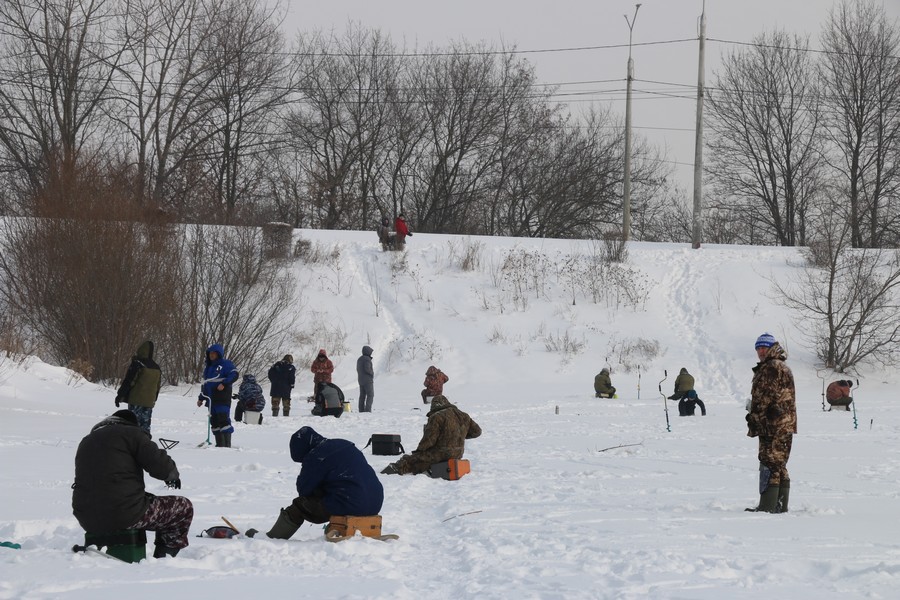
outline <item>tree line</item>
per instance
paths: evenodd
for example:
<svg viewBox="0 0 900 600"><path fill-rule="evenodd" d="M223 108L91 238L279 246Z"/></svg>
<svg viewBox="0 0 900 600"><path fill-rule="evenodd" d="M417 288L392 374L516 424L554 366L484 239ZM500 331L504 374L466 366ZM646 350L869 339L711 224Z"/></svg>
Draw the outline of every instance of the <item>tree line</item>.
<svg viewBox="0 0 900 600"><path fill-rule="evenodd" d="M350 24L344 33L301 33L289 41L281 31L279 10L262 1L226 0L11 0L0 4L0 162L3 213L30 214L71 209L67 191L87 169L104 174L126 202L171 215L174 220L211 223L256 223L275 220L306 228L366 229L402 211L417 231L497 235L590 238L620 228L624 130L616 114L597 106L575 116L551 98L555 88L539 83L533 65L512 50L464 42L412 53L381 32ZM636 212L668 186L667 172L653 147L639 142L633 159Z"/></svg>
<svg viewBox="0 0 900 600"><path fill-rule="evenodd" d="M821 50L812 50L809 38L778 30L760 34L747 46L726 54L721 68L714 75L708 104L707 179L712 192L706 196L713 221L724 219L733 225L708 230L718 241L803 247L830 238L834 229L845 229L836 220L847 222L848 246L855 248L896 248L900 240L900 26L889 21L881 3L846 1L833 7L820 34Z"/></svg>

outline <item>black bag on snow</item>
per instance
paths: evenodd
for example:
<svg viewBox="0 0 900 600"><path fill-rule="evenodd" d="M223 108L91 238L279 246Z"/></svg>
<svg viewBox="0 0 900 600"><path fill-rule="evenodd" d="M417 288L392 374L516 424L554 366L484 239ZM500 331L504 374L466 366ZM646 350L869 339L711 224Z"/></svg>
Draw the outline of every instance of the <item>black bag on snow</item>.
<svg viewBox="0 0 900 600"><path fill-rule="evenodd" d="M373 455L395 455L404 454L405 451L401 443L401 436L394 434L373 434L364 448L368 448L371 444Z"/></svg>

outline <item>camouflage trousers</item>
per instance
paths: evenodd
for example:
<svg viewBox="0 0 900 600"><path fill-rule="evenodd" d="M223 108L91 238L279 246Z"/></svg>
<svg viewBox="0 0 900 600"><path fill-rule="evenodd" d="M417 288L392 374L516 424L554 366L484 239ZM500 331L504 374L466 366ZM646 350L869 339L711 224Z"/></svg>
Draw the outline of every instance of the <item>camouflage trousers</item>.
<svg viewBox="0 0 900 600"><path fill-rule="evenodd" d="M272 412L273 416L278 416L279 410L282 403L284 407L284 416L289 416L291 407L291 398L284 398L272 396L271 401Z"/></svg>
<svg viewBox="0 0 900 600"><path fill-rule="evenodd" d="M423 451L405 455L393 464L397 469L397 473L401 475L410 474L418 474L426 472L434 464L444 462L452 458L461 458L461 456L452 456L448 451L441 449L430 449Z"/></svg>
<svg viewBox="0 0 900 600"><path fill-rule="evenodd" d="M786 466L790 456L792 441L792 434L778 436L760 436L758 457L761 471L760 482L761 494L768 485L779 485L783 482L789 482L790 478Z"/></svg>
<svg viewBox="0 0 900 600"><path fill-rule="evenodd" d="M156 532L155 545L176 549L180 549L188 546L188 534L193 517L193 506L189 499L179 496L154 496L147 510L141 519L128 528L133 529L142 529Z"/></svg>
<svg viewBox="0 0 900 600"><path fill-rule="evenodd" d="M154 409L132 404L128 404L128 409L136 415L139 427L147 433L150 434L152 411Z"/></svg>

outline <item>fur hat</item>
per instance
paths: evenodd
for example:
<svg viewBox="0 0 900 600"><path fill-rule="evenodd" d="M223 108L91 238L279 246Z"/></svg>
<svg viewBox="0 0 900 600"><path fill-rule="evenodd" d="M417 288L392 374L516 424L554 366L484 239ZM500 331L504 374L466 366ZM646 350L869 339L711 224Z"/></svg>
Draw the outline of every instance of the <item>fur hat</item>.
<svg viewBox="0 0 900 600"><path fill-rule="evenodd" d="M764 333L758 337L755 343L755 349L763 348L767 348L771 347L777 343L775 339L772 335L768 333Z"/></svg>
<svg viewBox="0 0 900 600"><path fill-rule="evenodd" d="M293 359L292 355L288 354L284 355L284 356L282 360L290 364L292 364L293 363Z"/></svg>

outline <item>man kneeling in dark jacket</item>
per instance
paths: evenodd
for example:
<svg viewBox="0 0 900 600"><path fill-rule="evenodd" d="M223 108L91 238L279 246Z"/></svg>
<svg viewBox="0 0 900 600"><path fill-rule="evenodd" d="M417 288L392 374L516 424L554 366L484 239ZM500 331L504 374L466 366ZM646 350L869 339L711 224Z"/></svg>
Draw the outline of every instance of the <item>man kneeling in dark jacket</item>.
<svg viewBox="0 0 900 600"><path fill-rule="evenodd" d="M72 500L73 514L86 532L98 534L128 529L152 530L156 532L154 558L174 556L183 548L188 546L188 533L193 517L193 508L189 499L179 496L157 496L145 492L144 470L152 477L163 481L171 488L180 489L181 485L179 473L174 461L150 439L149 435L139 428L137 417L129 410L120 410L97 424L78 446L75 458L75 480Z"/></svg>
<svg viewBox="0 0 900 600"><path fill-rule="evenodd" d="M290 441L291 459L302 464L296 483L298 495L288 507L282 509L276 522L267 534L269 538L289 539L306 520L312 523L326 523L334 515L373 516L380 512L383 501L383 487L376 474L362 453L352 442L341 439L326 439L306 425L294 433ZM251 538L259 531L250 528L245 534Z"/></svg>

